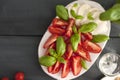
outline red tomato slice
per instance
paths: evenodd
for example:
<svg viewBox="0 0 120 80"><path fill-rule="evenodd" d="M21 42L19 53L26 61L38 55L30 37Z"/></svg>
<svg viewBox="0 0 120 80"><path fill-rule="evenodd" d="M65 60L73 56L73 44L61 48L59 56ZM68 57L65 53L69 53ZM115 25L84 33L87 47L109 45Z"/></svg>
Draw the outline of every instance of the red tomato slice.
<svg viewBox="0 0 120 80"><path fill-rule="evenodd" d="M63 35L65 33L65 29L60 28L51 26L50 25L48 29L50 33L59 35Z"/></svg>
<svg viewBox="0 0 120 80"><path fill-rule="evenodd" d="M69 24L66 30L65 36L70 37L71 36L73 31L72 30L73 25L75 24L75 20L71 18L69 20Z"/></svg>
<svg viewBox="0 0 120 80"><path fill-rule="evenodd" d="M47 48L53 43L57 40L58 35L54 34L50 36L45 43L43 47L43 48Z"/></svg>
<svg viewBox="0 0 120 80"><path fill-rule="evenodd" d="M98 53L102 50L100 46L97 44L87 40L83 42L83 47L88 51L94 53Z"/></svg>
<svg viewBox="0 0 120 80"><path fill-rule="evenodd" d="M92 34L89 32L87 33L82 33L83 37L84 35L85 40L92 40L93 38Z"/></svg>
<svg viewBox="0 0 120 80"><path fill-rule="evenodd" d="M67 52L65 53L66 59L70 59L73 53L72 47L71 44L68 44L67 47Z"/></svg>
<svg viewBox="0 0 120 80"><path fill-rule="evenodd" d="M9 80L9 78L7 77L2 77L1 80Z"/></svg>
<svg viewBox="0 0 120 80"><path fill-rule="evenodd" d="M52 43L49 47L45 52L45 55L49 55L49 48L51 48L55 49L55 43Z"/></svg>
<svg viewBox="0 0 120 80"><path fill-rule="evenodd" d="M52 22L52 25L56 27L59 26L60 27L64 27L68 25L68 22L65 21L59 18L54 18Z"/></svg>
<svg viewBox="0 0 120 80"><path fill-rule="evenodd" d="M72 65L71 64L72 68L73 75L75 75L75 76L79 74L82 68L81 64L80 63L80 56L72 56L71 61L73 62L71 63Z"/></svg>
<svg viewBox="0 0 120 80"><path fill-rule="evenodd" d="M52 74L56 74L55 73L59 72L59 71L61 67L61 65L59 61L57 61L55 65L53 67Z"/></svg>
<svg viewBox="0 0 120 80"><path fill-rule="evenodd" d="M90 62L91 61L90 54L87 52L89 51L87 51L79 45L77 51L74 53L80 56L86 60Z"/></svg>
<svg viewBox="0 0 120 80"><path fill-rule="evenodd" d="M47 69L49 73L52 73L53 69L53 66L49 66Z"/></svg>
<svg viewBox="0 0 120 80"><path fill-rule="evenodd" d="M17 72L15 75L15 80L24 80L24 73L22 72Z"/></svg>
<svg viewBox="0 0 120 80"><path fill-rule="evenodd" d="M67 76L70 71L70 61L68 60L66 60L66 63L62 65L62 72L61 77L64 78Z"/></svg>
<svg viewBox="0 0 120 80"><path fill-rule="evenodd" d="M48 67L48 72L54 74L58 72L59 72L59 71L61 67L61 65L59 61L58 61L52 66Z"/></svg>

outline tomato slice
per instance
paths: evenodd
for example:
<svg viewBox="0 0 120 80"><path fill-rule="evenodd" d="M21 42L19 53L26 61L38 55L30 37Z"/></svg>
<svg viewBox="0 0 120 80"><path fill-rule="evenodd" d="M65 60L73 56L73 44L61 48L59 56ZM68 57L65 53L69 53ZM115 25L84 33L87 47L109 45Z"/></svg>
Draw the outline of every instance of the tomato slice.
<svg viewBox="0 0 120 80"><path fill-rule="evenodd" d="M65 33L65 29L60 28L51 26L50 25L48 29L50 33L59 35L63 35Z"/></svg>
<svg viewBox="0 0 120 80"><path fill-rule="evenodd" d="M74 76L75 74L75 76L79 74L82 68L80 61L80 56L72 56L71 61L72 61L71 65L72 63L71 67L72 65L71 69L72 67L72 72Z"/></svg>
<svg viewBox="0 0 120 80"><path fill-rule="evenodd" d="M47 69L49 73L52 73L53 69L53 66L49 66Z"/></svg>
<svg viewBox="0 0 120 80"><path fill-rule="evenodd" d="M54 18L52 22L52 25L56 27L63 27L68 26L68 22L63 20L59 18Z"/></svg>
<svg viewBox="0 0 120 80"><path fill-rule="evenodd" d="M82 33L83 37L84 35L85 40L92 40L93 38L92 34L89 32L87 33Z"/></svg>
<svg viewBox="0 0 120 80"><path fill-rule="evenodd" d="M67 47L67 52L65 53L66 59L70 59L73 53L72 47L71 44L68 44Z"/></svg>
<svg viewBox="0 0 120 80"><path fill-rule="evenodd" d="M52 43L49 47L45 52L45 55L49 55L49 49L51 48L55 49L55 43Z"/></svg>
<svg viewBox="0 0 120 80"><path fill-rule="evenodd" d="M64 78L67 76L70 71L70 61L66 59L66 63L62 65L62 72L61 77Z"/></svg>
<svg viewBox="0 0 120 80"><path fill-rule="evenodd" d="M82 44L85 49L90 52L94 53L98 53L102 50L100 46L99 45L88 40L87 40L82 43L84 44Z"/></svg>
<svg viewBox="0 0 120 80"><path fill-rule="evenodd" d="M54 65L47 68L49 73L55 74L55 73L59 72L59 71L61 67L61 64L58 60Z"/></svg>
<svg viewBox="0 0 120 80"><path fill-rule="evenodd" d="M57 71L58 73L61 67L61 65L59 61L57 61L53 68L52 73L53 74L57 73Z"/></svg>
<svg viewBox="0 0 120 80"><path fill-rule="evenodd" d="M69 24L66 30L65 36L70 37L71 36L73 31L72 30L73 25L75 24L75 20L71 18L69 20Z"/></svg>
<svg viewBox="0 0 120 80"><path fill-rule="evenodd" d="M74 53L80 56L86 60L90 62L91 61L90 54L87 52L89 51L87 51L83 48L81 48L83 47L79 45L77 51Z"/></svg>
<svg viewBox="0 0 120 80"><path fill-rule="evenodd" d="M43 48L47 48L53 43L57 40L58 35L54 34L50 36L47 40L43 46Z"/></svg>

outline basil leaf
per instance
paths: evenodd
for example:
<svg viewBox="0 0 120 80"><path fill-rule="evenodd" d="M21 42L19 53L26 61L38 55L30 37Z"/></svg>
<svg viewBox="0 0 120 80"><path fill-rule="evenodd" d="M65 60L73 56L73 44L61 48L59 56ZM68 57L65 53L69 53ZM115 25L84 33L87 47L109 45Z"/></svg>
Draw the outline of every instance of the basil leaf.
<svg viewBox="0 0 120 80"><path fill-rule="evenodd" d="M120 24L120 20L116 21L111 21L114 23Z"/></svg>
<svg viewBox="0 0 120 80"><path fill-rule="evenodd" d="M78 19L82 19L85 18L81 15L78 15L74 18Z"/></svg>
<svg viewBox="0 0 120 80"><path fill-rule="evenodd" d="M77 50L79 42L80 42L80 35L76 33L77 34L73 34L70 39L70 40L72 47L73 51L75 52Z"/></svg>
<svg viewBox="0 0 120 80"><path fill-rule="evenodd" d="M87 16L88 19L90 20L94 20L93 16L92 18L92 13L90 11Z"/></svg>
<svg viewBox="0 0 120 80"><path fill-rule="evenodd" d="M74 10L71 9L70 12L72 16L76 19L82 19L85 18L81 15L77 15Z"/></svg>
<svg viewBox="0 0 120 80"><path fill-rule="evenodd" d="M53 56L49 56L45 55L47 56L43 56L39 58L39 61L41 65L49 67L50 66L54 65L56 62L56 58L52 57Z"/></svg>
<svg viewBox="0 0 120 80"><path fill-rule="evenodd" d="M112 6L114 7L111 8L116 8L120 7L120 3L118 3Z"/></svg>
<svg viewBox="0 0 120 80"><path fill-rule="evenodd" d="M57 38L56 45L56 49L58 56L61 56L65 53L66 49L66 45L64 41L63 36L62 38L61 36Z"/></svg>
<svg viewBox="0 0 120 80"><path fill-rule="evenodd" d="M88 22L90 23L84 24L80 27L78 31L81 32L85 33L90 32L91 32L96 29L97 25L97 24L93 22Z"/></svg>
<svg viewBox="0 0 120 80"><path fill-rule="evenodd" d="M78 5L78 3L76 3L72 6L75 7L79 6Z"/></svg>
<svg viewBox="0 0 120 80"><path fill-rule="evenodd" d="M99 34L97 35L93 35L92 43L93 42L94 42L98 43L103 42L109 39L109 37L103 34Z"/></svg>
<svg viewBox="0 0 120 80"><path fill-rule="evenodd" d="M57 58L57 54L55 50L51 48L49 50L51 56L55 57L56 58Z"/></svg>
<svg viewBox="0 0 120 80"><path fill-rule="evenodd" d="M77 33L77 29L75 25L72 27L73 32L76 33Z"/></svg>
<svg viewBox="0 0 120 80"><path fill-rule="evenodd" d="M104 21L105 20L115 21L120 20L120 4L115 4L113 7L100 14L100 19Z"/></svg>
<svg viewBox="0 0 120 80"><path fill-rule="evenodd" d="M65 65L66 61L63 57L58 57L57 59L60 63L64 63Z"/></svg>
<svg viewBox="0 0 120 80"><path fill-rule="evenodd" d="M82 59L81 60L81 64L84 69L87 69L86 61Z"/></svg>
<svg viewBox="0 0 120 80"><path fill-rule="evenodd" d="M62 5L57 5L56 8L56 12L57 16L64 20L68 20L69 17L67 9Z"/></svg>
<svg viewBox="0 0 120 80"><path fill-rule="evenodd" d="M116 0L116 3L120 3L120 0Z"/></svg>
<svg viewBox="0 0 120 80"><path fill-rule="evenodd" d="M71 15L75 18L77 16L74 10L71 9L70 11Z"/></svg>

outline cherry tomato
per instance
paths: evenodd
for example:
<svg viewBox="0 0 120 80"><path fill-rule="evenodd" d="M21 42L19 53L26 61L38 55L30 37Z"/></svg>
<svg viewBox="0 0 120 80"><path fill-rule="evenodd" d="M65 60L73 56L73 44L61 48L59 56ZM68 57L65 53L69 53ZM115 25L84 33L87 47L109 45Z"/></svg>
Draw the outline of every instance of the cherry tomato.
<svg viewBox="0 0 120 80"><path fill-rule="evenodd" d="M9 80L9 78L8 77L5 77L1 78L1 80Z"/></svg>
<svg viewBox="0 0 120 80"><path fill-rule="evenodd" d="M22 72L17 72L15 75L15 80L24 80L24 73Z"/></svg>

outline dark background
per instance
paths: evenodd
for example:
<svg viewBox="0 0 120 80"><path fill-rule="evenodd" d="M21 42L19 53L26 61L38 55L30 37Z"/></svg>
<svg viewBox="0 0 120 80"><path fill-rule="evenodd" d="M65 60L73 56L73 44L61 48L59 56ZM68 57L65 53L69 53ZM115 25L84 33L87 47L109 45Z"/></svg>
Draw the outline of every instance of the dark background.
<svg viewBox="0 0 120 80"><path fill-rule="evenodd" d="M0 78L4 76L6 76L10 77L11 80L13 80L13 75L18 71L23 71L25 74L25 80L52 80L54 79L48 76L48 75L44 73L39 65L38 60L38 46L41 39L44 33L52 20L55 16L55 7L57 4L61 4L66 5L74 0L0 0ZM110 39L106 45L102 53L101 54L112 51L116 51L119 55L120 49L119 50L120 47L119 43L120 39L119 37L120 35L120 24L118 24L112 23L111 30ZM98 69L96 63L86 72L86 73L79 77L74 80L99 80L104 76ZM110 8L115 2L115 0L93 0L99 3L106 9Z"/></svg>

